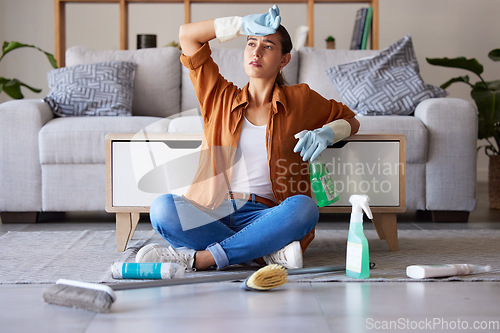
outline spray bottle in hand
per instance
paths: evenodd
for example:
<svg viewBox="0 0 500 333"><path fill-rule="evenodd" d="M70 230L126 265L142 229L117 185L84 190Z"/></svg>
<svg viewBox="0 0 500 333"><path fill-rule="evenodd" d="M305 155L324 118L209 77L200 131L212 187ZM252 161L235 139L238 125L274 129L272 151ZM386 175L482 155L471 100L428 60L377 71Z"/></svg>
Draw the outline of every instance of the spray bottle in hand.
<svg viewBox="0 0 500 333"><path fill-rule="evenodd" d="M370 198L366 195L351 195L349 201L352 206L352 211L348 236L346 262L346 275L355 278L369 278L370 274L369 254L368 243L363 231L363 211L367 214L368 218L373 219L372 213L368 204Z"/></svg>
<svg viewBox="0 0 500 333"><path fill-rule="evenodd" d="M335 189L334 181L321 154L314 160L309 162L310 175L310 179L311 187L319 207L324 207L329 205L339 200L339 196ZM304 130L294 135L296 139L300 139L303 136L309 131Z"/></svg>

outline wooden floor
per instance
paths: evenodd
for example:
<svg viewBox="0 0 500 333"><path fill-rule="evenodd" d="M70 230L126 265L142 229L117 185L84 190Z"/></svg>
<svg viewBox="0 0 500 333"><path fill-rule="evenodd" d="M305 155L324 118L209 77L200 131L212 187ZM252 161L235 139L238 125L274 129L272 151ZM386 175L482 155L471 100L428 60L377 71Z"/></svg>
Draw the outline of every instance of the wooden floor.
<svg viewBox="0 0 500 333"><path fill-rule="evenodd" d="M263 332L308 332L312 333L331 332L500 332L500 319L498 307L500 303L500 282L435 282L429 283L415 282L403 283L399 282L298 283L292 281L279 289L269 292L249 292L241 290L238 283L214 283L116 292L118 297L109 314L99 314L45 304L40 297L45 285L0 285L0 332L34 332L38 333L77 332L121 332L162 332L212 332L216 333L229 332L248 333ZM500 211L488 210L486 184L478 184L478 208L472 213L468 223L438 223L417 219L413 212L399 216L398 229L500 229ZM46 221L32 225L24 224L8 225L0 224L0 237L8 231L73 230L114 230L114 217L110 214L84 213L78 214L67 214L64 221L55 221L48 217ZM348 225L348 215L321 216L318 229L346 229ZM139 230L151 229L150 224L145 221L139 223Z"/></svg>

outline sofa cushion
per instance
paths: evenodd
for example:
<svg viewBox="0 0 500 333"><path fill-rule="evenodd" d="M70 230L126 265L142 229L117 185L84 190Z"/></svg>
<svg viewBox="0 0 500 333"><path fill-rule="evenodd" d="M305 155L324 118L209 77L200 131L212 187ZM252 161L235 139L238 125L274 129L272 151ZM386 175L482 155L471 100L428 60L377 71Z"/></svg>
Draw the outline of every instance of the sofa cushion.
<svg viewBox="0 0 500 333"><path fill-rule="evenodd" d="M49 211L62 212L69 211L102 211L106 201L106 170L104 164L44 164L41 166L42 172L42 211Z"/></svg>
<svg viewBox="0 0 500 333"><path fill-rule="evenodd" d="M136 65L132 62L112 61L98 63L84 64L60 68L49 71L48 76L49 93L44 100L48 103L54 114L61 116L132 116L133 83Z"/></svg>
<svg viewBox="0 0 500 333"><path fill-rule="evenodd" d="M228 81L232 82L241 88L247 84L249 79L244 69L243 58L244 49L214 48L212 51L212 57L214 61L219 67L219 71ZM199 108L199 106L193 86L189 76L189 70L182 65L182 100L181 107L182 111ZM283 69L283 74L289 85L297 84L299 58L298 60L298 53L292 50L292 55L290 63Z"/></svg>
<svg viewBox="0 0 500 333"><path fill-rule="evenodd" d="M180 109L181 94L180 96L181 66L179 59L180 55L180 51L174 47L156 48L149 48L137 50L119 50L115 51L103 50L94 50L79 46L70 47L66 52L66 65L69 66L107 61L124 61L133 62L137 65L134 82L134 89L132 114L135 116L151 116L164 117L178 113Z"/></svg>
<svg viewBox="0 0 500 333"><path fill-rule="evenodd" d="M340 95L326 74L326 70L334 66L355 60L370 57L376 55L380 51L366 50L338 50L318 49L306 47L300 49L299 54L299 62L298 83L306 83L314 90L321 94L323 97L341 102L343 101Z"/></svg>
<svg viewBox="0 0 500 333"><path fill-rule="evenodd" d="M406 159L408 163L426 163L428 154L428 132L426 127L421 120L415 117L399 116L379 116L375 117L365 116L356 117L360 123L359 134L381 134L385 133L390 134L402 134L406 135Z"/></svg>
<svg viewBox="0 0 500 333"><path fill-rule="evenodd" d="M179 117L172 119L169 125L168 130L169 133L180 132L199 133L203 133L203 118L197 114L193 116L187 116Z"/></svg>
<svg viewBox="0 0 500 333"><path fill-rule="evenodd" d="M341 95L346 105L357 112L364 115L409 115L413 113L418 103L429 98L445 97L447 94L445 90L425 83L419 75L419 68L410 35L407 35L382 51L377 55L371 58L334 66L327 70L327 74Z"/></svg>
<svg viewBox="0 0 500 333"><path fill-rule="evenodd" d="M50 121L40 130L39 135L40 161L43 164L96 164L105 163L105 135L109 133L136 133L145 129L152 133L153 126L155 132L166 132L168 127L168 123L167 119L151 117L65 117L63 118L56 118Z"/></svg>

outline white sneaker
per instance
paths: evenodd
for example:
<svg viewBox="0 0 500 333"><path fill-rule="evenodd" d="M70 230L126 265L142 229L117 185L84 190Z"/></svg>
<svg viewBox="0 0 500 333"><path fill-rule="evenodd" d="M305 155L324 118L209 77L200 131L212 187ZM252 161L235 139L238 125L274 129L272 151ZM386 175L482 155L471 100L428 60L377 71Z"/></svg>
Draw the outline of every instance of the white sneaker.
<svg viewBox="0 0 500 333"><path fill-rule="evenodd" d="M158 244L148 244L139 250L136 256L136 262L149 262L176 263L185 266L185 271L191 271L196 270L193 268L194 260L195 250L184 247L178 248L174 248L171 246L166 247Z"/></svg>
<svg viewBox="0 0 500 333"><path fill-rule="evenodd" d="M268 264L277 264L282 266L288 269L297 269L303 267L303 259L301 246L299 241L294 241L283 248L275 252L263 257L264 261Z"/></svg>

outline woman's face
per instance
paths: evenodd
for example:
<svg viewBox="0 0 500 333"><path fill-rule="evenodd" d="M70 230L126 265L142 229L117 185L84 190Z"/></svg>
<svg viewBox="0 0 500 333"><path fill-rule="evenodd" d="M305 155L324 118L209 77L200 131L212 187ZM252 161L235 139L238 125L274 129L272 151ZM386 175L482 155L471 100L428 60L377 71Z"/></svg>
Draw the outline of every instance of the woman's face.
<svg viewBox="0 0 500 333"><path fill-rule="evenodd" d="M276 33L268 36L248 36L244 54L244 63L245 71L250 78L270 79L274 80L280 70L288 63L286 55L282 55L282 48L280 35Z"/></svg>

